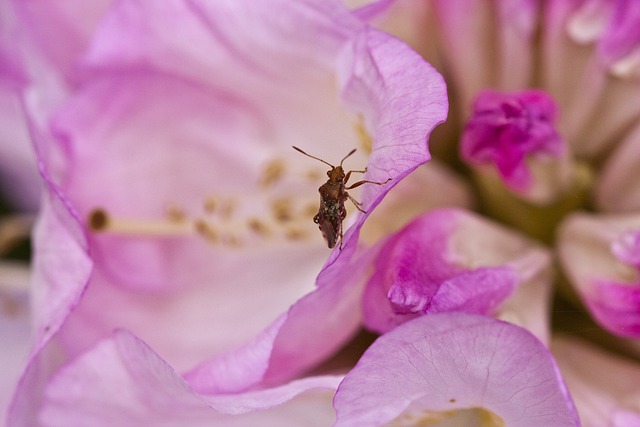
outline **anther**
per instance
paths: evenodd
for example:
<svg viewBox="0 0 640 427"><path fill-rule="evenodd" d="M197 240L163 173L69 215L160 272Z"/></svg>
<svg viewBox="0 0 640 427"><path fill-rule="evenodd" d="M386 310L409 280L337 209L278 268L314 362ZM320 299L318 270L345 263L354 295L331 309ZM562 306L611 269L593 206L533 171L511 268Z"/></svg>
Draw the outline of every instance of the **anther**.
<svg viewBox="0 0 640 427"><path fill-rule="evenodd" d="M227 219L231 218L236 208L236 201L233 199L227 199L222 201L220 209L220 213L222 218Z"/></svg>
<svg viewBox="0 0 640 427"><path fill-rule="evenodd" d="M101 209L95 209L89 214L88 219L88 225L91 230L96 231L103 231L107 229L109 225L109 217L105 211Z"/></svg>
<svg viewBox="0 0 640 427"><path fill-rule="evenodd" d="M309 234L304 230L298 227L290 227L286 229L284 233L286 238L290 240L300 240L305 238L309 236Z"/></svg>
<svg viewBox="0 0 640 427"><path fill-rule="evenodd" d="M209 214L213 213L216 209L218 206L218 200L215 196L211 195L204 200L203 205L204 211Z"/></svg>
<svg viewBox="0 0 640 427"><path fill-rule="evenodd" d="M265 222L257 218L248 218L247 225L249 229L257 234L262 236L266 236L272 234L270 229Z"/></svg>
<svg viewBox="0 0 640 427"><path fill-rule="evenodd" d="M194 221L195 231L207 240L212 243L217 243L219 240L219 236L217 232L211 224L202 219L198 219Z"/></svg>
<svg viewBox="0 0 640 427"><path fill-rule="evenodd" d="M308 170L305 176L308 181L315 183L320 180L323 179L324 175L322 172L316 169Z"/></svg>
<svg viewBox="0 0 640 427"><path fill-rule="evenodd" d="M263 187L267 187L272 185L278 181L283 177L285 169L285 165L283 159L275 159L267 163L262 173L260 181L260 185Z"/></svg>
<svg viewBox="0 0 640 427"><path fill-rule="evenodd" d="M140 235L164 237L186 235L191 235L194 231L194 227L192 222L186 221L181 222L162 220L148 220L115 218L111 216L103 209L97 208L90 212L87 218L87 224L90 230L97 232L108 232L117 234Z"/></svg>
<svg viewBox="0 0 640 427"><path fill-rule="evenodd" d="M271 204L271 211L275 219L279 222L286 222L292 220L291 204L291 200L288 198L279 198L274 200Z"/></svg>
<svg viewBox="0 0 640 427"><path fill-rule="evenodd" d="M179 222L183 222L186 218L186 214L183 208L173 203L169 203L165 208L166 214L168 219L172 221Z"/></svg>

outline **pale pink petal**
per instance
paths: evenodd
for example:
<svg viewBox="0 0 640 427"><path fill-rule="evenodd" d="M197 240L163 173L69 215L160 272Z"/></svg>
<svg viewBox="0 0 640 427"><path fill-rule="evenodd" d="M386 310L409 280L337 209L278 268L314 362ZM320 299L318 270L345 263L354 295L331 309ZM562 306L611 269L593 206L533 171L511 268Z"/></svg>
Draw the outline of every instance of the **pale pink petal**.
<svg viewBox="0 0 640 427"><path fill-rule="evenodd" d="M179 375L146 344L127 332L119 331L111 338L103 341L71 363L65 366L56 374L48 385L45 394L45 403L38 417L41 426L58 426L197 425L210 424L223 426L256 425L275 426L300 425L306 415L310 417L310 425L327 425L334 417L330 399L341 377L314 377L298 381L276 388L236 395L202 396L193 391Z"/></svg>
<svg viewBox="0 0 640 427"><path fill-rule="evenodd" d="M560 128L574 152L583 157L595 158L613 147L640 116L640 101L638 86L633 78L621 78L610 76L610 70L603 65L599 44L609 37L613 28L621 32L615 36L631 39L635 38L634 16L630 13L628 22L623 26L616 24L616 9L624 9L626 1L593 0L578 2L559 0L546 2L542 35L543 45L543 86L555 96L560 105L561 117Z"/></svg>
<svg viewBox="0 0 640 427"><path fill-rule="evenodd" d="M365 353L357 365L345 378L338 389L334 402L337 414L336 426L373 426L382 425L402 415L416 422L422 418L426 421L433 413L474 408L484 409L498 416L505 426L580 426L572 400L551 355L537 339L524 329L491 318L459 313L445 313L412 320L379 338Z"/></svg>
<svg viewBox="0 0 640 427"><path fill-rule="evenodd" d="M640 336L640 295L639 266L630 261L638 258L638 246L624 243L640 232L640 216L636 214L618 215L593 215L576 213L566 219L561 226L558 235L558 251L562 266L574 288L596 320L609 331L621 336L636 337Z"/></svg>
<svg viewBox="0 0 640 427"><path fill-rule="evenodd" d="M470 107L473 98L479 90L489 87L507 90L512 90L527 87L531 79L531 41L534 35L536 20L536 2L528 0L495 2L495 10L486 6L485 2L479 1L442 0L435 2L435 8L443 39L442 53L456 87L463 117L467 115L466 108ZM490 51L494 55L486 55Z"/></svg>
<svg viewBox="0 0 640 427"><path fill-rule="evenodd" d="M560 336L553 339L551 349L562 372L573 398L584 427L598 427L602 426L623 427L633 427L639 425L640 417L640 390L638 386L640 382L640 368L638 364L607 352L574 338L567 336Z"/></svg>
<svg viewBox="0 0 640 427"><path fill-rule="evenodd" d="M92 34L99 20L110 5L113 0L95 0L88 2L81 0L68 0L61 2L52 2L39 0L21 1L8 0L16 5L17 14L23 29L30 39L33 45L52 67L69 79L73 80L73 74L80 58L89 45Z"/></svg>
<svg viewBox="0 0 640 427"><path fill-rule="evenodd" d="M640 210L640 166L640 126L638 126L623 140L605 164L598 177L595 190L596 203L601 210L614 213L636 212Z"/></svg>
<svg viewBox="0 0 640 427"><path fill-rule="evenodd" d="M237 350L214 358L203 363L184 376L198 392L211 393L237 392L251 387L261 382L269 384L285 381L303 372L334 353L356 333L361 321L360 302L365 271L372 261L375 251L370 251L348 264L348 268L325 271L320 277L319 287L295 303L286 313L254 340Z"/></svg>
<svg viewBox="0 0 640 427"><path fill-rule="evenodd" d="M40 215L33 232L34 252L32 264L31 291L32 318L34 325L36 349L40 347L57 332L80 299L91 274L93 263L89 256L87 243L77 217L67 210L67 201L55 192L55 188L49 188L40 210Z"/></svg>

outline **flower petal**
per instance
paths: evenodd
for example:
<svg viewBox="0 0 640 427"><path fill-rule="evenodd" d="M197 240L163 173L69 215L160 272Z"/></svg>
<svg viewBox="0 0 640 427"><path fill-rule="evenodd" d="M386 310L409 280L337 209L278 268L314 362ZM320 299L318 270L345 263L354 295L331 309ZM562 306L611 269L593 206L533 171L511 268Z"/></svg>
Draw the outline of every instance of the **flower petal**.
<svg viewBox="0 0 640 427"><path fill-rule="evenodd" d="M261 383L276 384L290 379L332 355L357 332L362 316L359 309L365 271L371 263L375 251L369 251L350 264L347 268L324 273L319 280L319 287L296 302L288 311L261 334L245 346L235 351L215 357L203 363L184 376L193 388L203 393L220 393L241 391Z"/></svg>
<svg viewBox="0 0 640 427"><path fill-rule="evenodd" d="M444 313L415 319L380 337L365 353L358 364L345 378L338 389L334 402L337 413L336 426L373 426L385 424L408 410L408 415L419 418L433 412L450 411L468 408L482 408L500 417L505 426L580 426L579 421L572 401L551 355L537 339L522 328L490 318L460 313Z"/></svg>
<svg viewBox="0 0 640 427"><path fill-rule="evenodd" d="M127 332L118 330L113 337L105 340L59 371L47 387L45 404L39 415L41 426L53 426L168 425L200 425L213 423L217 425L300 425L301 417L313 416L315 425L325 425L331 422L334 415L330 405L330 398L341 377L315 377L291 383L279 388L237 395L201 396L194 392L183 379L146 344Z"/></svg>
<svg viewBox="0 0 640 427"><path fill-rule="evenodd" d="M578 156L594 159L611 149L640 116L640 98L638 94L638 86L633 78L618 78L610 75L611 70L604 66L598 50L598 45L609 29L614 28L622 30L618 37L633 39L635 30L634 17L630 15L626 26L619 27L613 21L614 10L636 2L596 0L579 2L569 2L561 0L552 0L545 5L542 35L543 86L555 96L560 105L561 117L560 127L571 148Z"/></svg>
<svg viewBox="0 0 640 427"><path fill-rule="evenodd" d="M435 2L435 8L443 38L443 47L442 52L453 77L457 89L460 112L464 118L475 94L480 90L489 87L507 90L519 89L527 86L531 78L531 41L534 35L536 19L536 2L530 0L508 1L497 1L494 8L487 8L483 1L440 0ZM494 55L486 55L490 51Z"/></svg>
<svg viewBox="0 0 640 427"><path fill-rule="evenodd" d="M80 58L88 46L92 33L101 17L113 0L99 0L88 2L80 0L74 0L62 2L37 1L14 2L21 22L22 30L29 35L30 40L41 55L56 69L69 79L73 81L73 74Z"/></svg>
<svg viewBox="0 0 640 427"><path fill-rule="evenodd" d="M415 316L446 311L457 311L504 316L534 330L541 339L546 340L549 281L548 276L550 257L544 250L521 236L465 211L453 209L438 209L419 217L384 243L376 261L376 269L368 282L363 298L363 312L366 326L378 332L385 332ZM526 302L522 301L521 292L527 295Z"/></svg>
<svg viewBox="0 0 640 427"><path fill-rule="evenodd" d="M618 335L632 337L640 337L640 287L638 266L627 264L628 259L637 258L637 254L623 254L620 248L622 241L628 238L628 233L637 233L640 228L640 218L637 214L617 215L592 215L576 213L566 219L561 226L558 233L558 252L562 266L574 288L596 320L609 331ZM638 251L636 246L632 251Z"/></svg>
<svg viewBox="0 0 640 427"><path fill-rule="evenodd" d="M364 186L361 195L362 207L367 211L345 235L345 244L349 242L351 234L357 234L369 213L397 183L420 165L429 160L428 137L435 127L446 119L448 107L446 88L441 75L406 45L384 33L370 29L361 32L345 50L338 68L342 99L354 111L363 115L365 129L373 136L372 152L369 158L365 179L382 182L392 179L388 184ZM338 254L335 250L327 264L331 264Z"/></svg>
<svg viewBox="0 0 640 427"><path fill-rule="evenodd" d="M640 409L637 404L640 400L640 394L638 387L640 380L640 366L636 363L615 356L593 346L568 336L554 337L551 348L573 397L578 411L585 427L613 426L618 427L631 427L636 425L640 419Z"/></svg>
<svg viewBox="0 0 640 427"><path fill-rule="evenodd" d="M596 202L599 208L605 211L615 213L630 213L640 211L640 188L637 184L640 178L640 125L636 127L620 144L620 145L607 160L598 178L595 191Z"/></svg>

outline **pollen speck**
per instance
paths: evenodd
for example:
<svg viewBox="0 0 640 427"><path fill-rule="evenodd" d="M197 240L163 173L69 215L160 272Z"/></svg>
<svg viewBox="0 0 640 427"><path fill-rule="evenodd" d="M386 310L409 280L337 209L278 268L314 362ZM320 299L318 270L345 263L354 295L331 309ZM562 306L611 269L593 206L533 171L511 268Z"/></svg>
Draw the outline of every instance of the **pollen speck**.
<svg viewBox="0 0 640 427"><path fill-rule="evenodd" d="M278 222L286 222L292 220L291 204L291 200L288 198L279 198L274 200L271 204L271 211L273 215Z"/></svg>
<svg viewBox="0 0 640 427"><path fill-rule="evenodd" d="M210 214L214 212L218 206L218 200L216 196L212 195L210 195L205 199L203 203L203 207L206 213Z"/></svg>
<svg viewBox="0 0 640 427"><path fill-rule="evenodd" d="M219 235L217 231L213 227L213 226L204 220L198 218L194 223L195 229L197 233L201 235L210 242L215 243L219 241Z"/></svg>
<svg viewBox="0 0 640 427"><path fill-rule="evenodd" d="M310 218L312 217L317 213L318 209L318 204L315 202L305 205L305 206L302 213L304 217Z"/></svg>
<svg viewBox="0 0 640 427"><path fill-rule="evenodd" d="M249 229L259 235L264 236L271 234L271 230L270 229L265 222L257 218L249 218L247 222Z"/></svg>
<svg viewBox="0 0 640 427"><path fill-rule="evenodd" d="M290 227L285 230L285 237L290 240L297 241L295 240L300 240L305 238L308 237L308 233L304 230L298 227Z"/></svg>
<svg viewBox="0 0 640 427"><path fill-rule="evenodd" d="M315 183L323 179L324 175L324 174L319 171L315 169L307 171L306 176L307 180L308 180Z"/></svg>
<svg viewBox="0 0 640 427"><path fill-rule="evenodd" d="M166 216L170 221L179 222L183 222L186 218L186 214L183 208L178 205L174 203L169 203L165 208Z"/></svg>
<svg viewBox="0 0 640 427"><path fill-rule="evenodd" d="M261 175L260 182L261 187L267 187L273 185L283 177L285 169L285 165L283 159L275 159L267 163Z"/></svg>
<svg viewBox="0 0 640 427"><path fill-rule="evenodd" d="M222 201L220 209L221 214L222 218L227 219L231 218L232 217L237 205L237 201L234 199L227 199Z"/></svg>

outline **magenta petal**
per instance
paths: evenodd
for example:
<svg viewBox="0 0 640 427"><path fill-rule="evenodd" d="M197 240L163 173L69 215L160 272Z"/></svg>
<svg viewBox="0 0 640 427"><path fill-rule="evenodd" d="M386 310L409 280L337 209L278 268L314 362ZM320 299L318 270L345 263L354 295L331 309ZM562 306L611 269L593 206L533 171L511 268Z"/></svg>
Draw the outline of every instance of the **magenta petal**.
<svg viewBox="0 0 640 427"><path fill-rule="evenodd" d="M598 45L598 52L607 64L613 64L617 61L622 61L626 55L637 55L637 50L640 49L640 3L633 0L618 0L613 7L611 18L605 31Z"/></svg>
<svg viewBox="0 0 640 427"><path fill-rule="evenodd" d="M553 358L541 342L523 328L490 318L460 313L447 313L415 319L380 337L365 353L358 364L345 378L338 389L334 401L337 414L336 427L383 425L407 411L419 419L427 411L451 411L468 408L480 408L493 412L509 427L559 427L580 425L574 405Z"/></svg>
<svg viewBox="0 0 640 427"><path fill-rule="evenodd" d="M500 92L487 90L478 94L474 102L473 113L466 125L461 142L461 155L468 162L475 164L490 164L495 166L506 184L517 191L526 191L531 184L531 175L526 161L529 157L542 155L560 157L565 151L564 142L555 128L557 113L557 107L552 97L540 90L532 90L517 92Z"/></svg>
<svg viewBox="0 0 640 427"><path fill-rule="evenodd" d="M456 237L465 221L474 222L473 218L456 209L439 209L417 218L383 245L375 264L375 272L368 281L363 300L363 309L366 327L378 332L385 332L417 315L451 311L460 311L479 314L493 314L504 300L513 292L518 282L518 275L513 268L506 266L481 265L475 268L467 268L459 264L463 255L455 253L452 249Z"/></svg>
<svg viewBox="0 0 640 427"><path fill-rule="evenodd" d="M202 396L193 391L183 379L145 343L126 331L119 331L111 338L105 340L60 370L48 384L45 394L45 404L39 415L41 425L46 426L183 425L189 426L212 425L270 425L274 426L299 425L299 416L287 417L283 414L304 414L305 410L327 423L331 422L333 415L330 406L330 398L341 377L312 377L277 388L238 395ZM304 394L305 399L295 399Z"/></svg>

